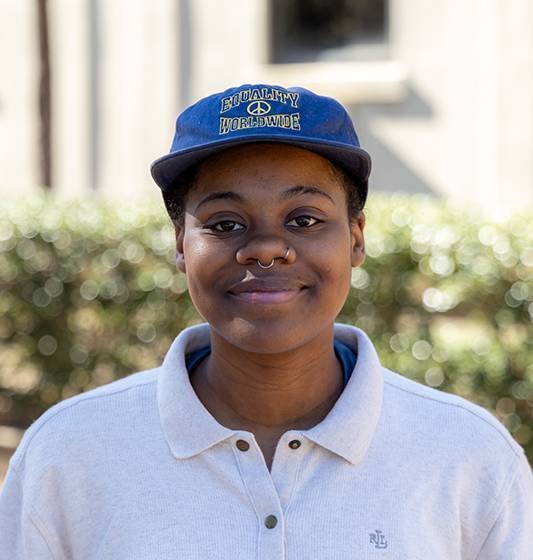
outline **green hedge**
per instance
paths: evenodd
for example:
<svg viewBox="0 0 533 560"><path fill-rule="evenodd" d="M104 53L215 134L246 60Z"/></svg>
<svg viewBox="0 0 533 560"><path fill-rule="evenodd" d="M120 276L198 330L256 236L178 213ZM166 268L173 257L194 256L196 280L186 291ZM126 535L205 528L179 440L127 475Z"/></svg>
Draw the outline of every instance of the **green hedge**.
<svg viewBox="0 0 533 560"><path fill-rule="evenodd" d="M0 423L26 426L55 402L133 372L158 365L175 335L184 327L201 321L188 298L184 276L175 271L173 230L161 204L111 203L94 198L68 202L42 195L28 200L3 200L0 207ZM384 365L429 385L464 396L492 411L508 428L533 461L533 214L529 213L495 224L476 213L448 206L427 197L373 196L367 211L367 260L362 268L353 270L353 289L338 320L360 326L373 337Z"/></svg>

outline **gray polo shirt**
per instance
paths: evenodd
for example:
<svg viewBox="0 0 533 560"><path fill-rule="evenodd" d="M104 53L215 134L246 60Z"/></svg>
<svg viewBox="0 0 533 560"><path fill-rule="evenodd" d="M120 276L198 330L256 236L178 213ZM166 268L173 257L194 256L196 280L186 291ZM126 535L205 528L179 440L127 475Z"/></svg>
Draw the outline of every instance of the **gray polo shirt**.
<svg viewBox="0 0 533 560"><path fill-rule="evenodd" d="M0 497L0 560L134 560L354 560L394 559L423 560L528 560L533 549L533 482L530 468L520 447L493 415L463 399L420 385L382 367L369 337L356 327L335 324L335 337L357 350L358 361L342 394L326 418L312 429L287 431L279 441L270 473L252 433L221 426L202 405L192 388L185 365L185 354L209 344L209 326L204 324L185 329L173 343L161 367L134 375L58 403L41 416L27 431L13 458Z"/></svg>

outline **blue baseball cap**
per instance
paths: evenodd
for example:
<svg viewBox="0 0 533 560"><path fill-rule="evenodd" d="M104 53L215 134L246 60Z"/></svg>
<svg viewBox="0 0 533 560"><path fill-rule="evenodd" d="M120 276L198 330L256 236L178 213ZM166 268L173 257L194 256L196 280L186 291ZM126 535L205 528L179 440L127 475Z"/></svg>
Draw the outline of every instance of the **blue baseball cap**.
<svg viewBox="0 0 533 560"><path fill-rule="evenodd" d="M306 89L297 87L284 88L279 86L262 84L244 84L203 98L182 112L176 120L176 129L170 152L154 161L151 166L151 174L163 192L178 186L180 175L193 165L218 152L237 145L255 142L275 142L293 145L318 153L342 168L359 185L362 202L366 200L371 164L370 155L362 148L350 117L342 105L332 98L318 95Z"/></svg>

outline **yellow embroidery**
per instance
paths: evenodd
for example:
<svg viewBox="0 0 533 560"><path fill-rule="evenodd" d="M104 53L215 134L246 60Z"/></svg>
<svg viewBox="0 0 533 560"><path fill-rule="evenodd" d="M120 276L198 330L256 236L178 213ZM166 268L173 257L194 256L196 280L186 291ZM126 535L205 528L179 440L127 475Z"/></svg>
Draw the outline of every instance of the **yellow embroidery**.
<svg viewBox="0 0 533 560"><path fill-rule="evenodd" d="M299 94L294 92L289 92L270 87L264 87L262 88L252 88L241 90L230 96L222 98L220 114L237 107L242 103L257 101L275 101L285 104L289 103L294 108L298 108L298 104Z"/></svg>
<svg viewBox="0 0 533 560"><path fill-rule="evenodd" d="M220 135L239 130L263 127L275 127L294 130L300 130L300 113L295 113L291 114L278 114L262 116L236 117L220 117L220 126L219 133Z"/></svg>
<svg viewBox="0 0 533 560"><path fill-rule="evenodd" d="M249 103L246 109L248 114L257 116L261 115L265 115L269 113L271 109L271 105L265 101L258 100L253 102Z"/></svg>

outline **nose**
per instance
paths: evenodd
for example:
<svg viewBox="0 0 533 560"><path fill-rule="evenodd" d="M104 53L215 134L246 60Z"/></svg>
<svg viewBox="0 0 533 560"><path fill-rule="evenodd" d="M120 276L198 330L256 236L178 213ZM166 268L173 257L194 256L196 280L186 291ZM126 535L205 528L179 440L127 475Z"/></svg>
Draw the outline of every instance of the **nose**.
<svg viewBox="0 0 533 560"><path fill-rule="evenodd" d="M277 259L283 260L288 264L292 264L295 259L295 251L282 239L278 237L256 236L245 245L237 250L236 259L238 263L243 265L254 264L258 261L264 265L267 265Z"/></svg>

